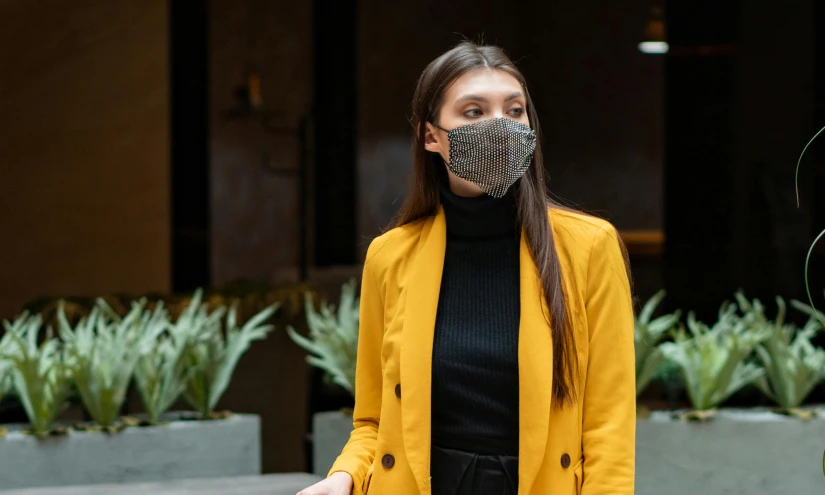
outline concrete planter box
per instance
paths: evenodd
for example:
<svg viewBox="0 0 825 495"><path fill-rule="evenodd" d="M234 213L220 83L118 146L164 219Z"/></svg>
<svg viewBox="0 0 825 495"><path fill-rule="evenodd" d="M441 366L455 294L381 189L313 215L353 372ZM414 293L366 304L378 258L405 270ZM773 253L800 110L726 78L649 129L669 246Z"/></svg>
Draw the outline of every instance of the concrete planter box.
<svg viewBox="0 0 825 495"><path fill-rule="evenodd" d="M822 465L825 448L825 410L819 407L819 417L806 422L794 417L785 417L763 409L720 409L715 419L707 422L684 422L672 419L670 413L654 412L649 419L640 419L637 424L636 495L682 494L725 495L760 495L825 493L825 476Z"/></svg>
<svg viewBox="0 0 825 495"><path fill-rule="evenodd" d="M825 493L825 478L822 463L825 446L825 408L818 406L819 416L809 421L779 415L765 409L720 409L715 418L706 422L684 422L673 419L670 412L655 412L647 419L637 421L636 495L694 495L760 495ZM313 473L324 477L349 438L352 427L352 415L336 411L315 414L313 418Z"/></svg>
<svg viewBox="0 0 825 495"><path fill-rule="evenodd" d="M325 476L344 447L348 440L353 429L353 419L351 413L339 411L331 411L313 414L313 475Z"/></svg>
<svg viewBox="0 0 825 495"><path fill-rule="evenodd" d="M71 431L67 436L57 436L40 439L21 433L22 427L10 426L8 435L0 440L0 464L2 471L0 478L0 489L109 483L124 483L261 474L260 418L253 415L235 415L225 419L204 421L181 420L158 426L127 428L117 433L109 434L98 431Z"/></svg>

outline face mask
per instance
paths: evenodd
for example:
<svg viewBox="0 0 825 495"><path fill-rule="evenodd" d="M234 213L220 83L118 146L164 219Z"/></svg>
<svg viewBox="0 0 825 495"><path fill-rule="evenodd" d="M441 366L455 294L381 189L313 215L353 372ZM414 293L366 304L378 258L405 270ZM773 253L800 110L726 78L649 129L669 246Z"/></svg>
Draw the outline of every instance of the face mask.
<svg viewBox="0 0 825 495"><path fill-rule="evenodd" d="M509 118L502 117L484 120L455 128L449 131L438 126L435 126L446 132L449 142L449 160L448 167L456 176L474 183L489 195L498 198L503 197L509 188L525 173L531 162L536 145L536 135L532 129Z"/></svg>

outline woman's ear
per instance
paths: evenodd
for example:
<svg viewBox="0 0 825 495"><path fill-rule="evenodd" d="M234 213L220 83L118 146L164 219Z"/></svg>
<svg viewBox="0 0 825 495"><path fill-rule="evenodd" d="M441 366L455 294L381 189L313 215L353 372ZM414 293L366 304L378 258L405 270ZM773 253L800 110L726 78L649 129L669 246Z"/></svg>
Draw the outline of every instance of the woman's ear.
<svg viewBox="0 0 825 495"><path fill-rule="evenodd" d="M425 133L424 144L425 150L442 154L446 147L442 147L441 142L438 137L439 135L438 129L430 123L428 121L425 125ZM446 136L444 136L443 140L446 140Z"/></svg>

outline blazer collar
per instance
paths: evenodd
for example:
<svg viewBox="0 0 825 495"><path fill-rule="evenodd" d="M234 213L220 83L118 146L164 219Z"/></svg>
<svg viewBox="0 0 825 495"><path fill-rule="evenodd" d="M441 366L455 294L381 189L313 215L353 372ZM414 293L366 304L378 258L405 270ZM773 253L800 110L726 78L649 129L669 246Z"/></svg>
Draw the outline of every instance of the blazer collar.
<svg viewBox="0 0 825 495"><path fill-rule="evenodd" d="M407 285L400 363L400 378L404 388L404 395L402 401L402 432L407 459L422 494L430 494L431 390L433 339L446 244L446 224L444 212L440 206L438 213L424 223ZM519 366L519 494L529 493L543 460L548 436L551 401L552 367L552 343L547 310L537 271L523 232L520 243L520 281L521 299L518 352Z"/></svg>

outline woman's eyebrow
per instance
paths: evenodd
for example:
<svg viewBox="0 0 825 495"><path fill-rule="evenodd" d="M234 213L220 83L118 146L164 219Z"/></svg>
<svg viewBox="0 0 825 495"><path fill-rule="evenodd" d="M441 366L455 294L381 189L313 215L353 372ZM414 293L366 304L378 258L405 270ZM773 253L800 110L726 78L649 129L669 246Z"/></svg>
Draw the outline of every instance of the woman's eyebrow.
<svg viewBox="0 0 825 495"><path fill-rule="evenodd" d="M488 103L488 99L480 95L472 94L466 94L457 99L455 103L460 103L466 101L475 101L484 103ZM507 96L504 100L504 103L517 98L524 97L522 93L517 91Z"/></svg>

